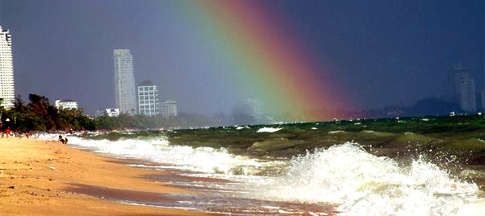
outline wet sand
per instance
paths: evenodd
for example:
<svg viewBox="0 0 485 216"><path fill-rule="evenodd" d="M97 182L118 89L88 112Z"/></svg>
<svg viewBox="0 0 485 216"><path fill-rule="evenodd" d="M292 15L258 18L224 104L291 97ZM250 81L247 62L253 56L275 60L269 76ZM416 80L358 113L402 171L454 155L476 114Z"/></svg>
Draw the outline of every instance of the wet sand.
<svg viewBox="0 0 485 216"><path fill-rule="evenodd" d="M121 203L120 200L158 201L166 198L168 194L182 194L189 195L195 193L187 190L165 186L161 183L144 177L148 176L163 175L161 171L131 167L125 164L119 163L113 159L100 156L93 153L71 148L56 141L47 141L32 139L9 137L11 138L0 138L0 211L2 216L13 215L70 215L74 216L83 215L202 215L205 213L183 210L179 210Z"/></svg>

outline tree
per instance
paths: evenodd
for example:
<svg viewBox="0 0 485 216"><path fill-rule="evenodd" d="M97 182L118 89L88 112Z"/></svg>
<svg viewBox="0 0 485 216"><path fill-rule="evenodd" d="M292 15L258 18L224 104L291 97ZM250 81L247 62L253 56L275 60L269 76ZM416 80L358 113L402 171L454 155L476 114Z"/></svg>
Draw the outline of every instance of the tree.
<svg viewBox="0 0 485 216"><path fill-rule="evenodd" d="M59 110L50 104L48 98L44 96L35 94L30 94L29 97L30 102L26 106L19 94L15 99L13 109L7 110L0 107L2 113L1 120L4 123L0 126L4 129L9 127L13 130L27 131L32 130L38 131L61 130L82 130L86 129L95 130L94 121L83 114L83 110Z"/></svg>

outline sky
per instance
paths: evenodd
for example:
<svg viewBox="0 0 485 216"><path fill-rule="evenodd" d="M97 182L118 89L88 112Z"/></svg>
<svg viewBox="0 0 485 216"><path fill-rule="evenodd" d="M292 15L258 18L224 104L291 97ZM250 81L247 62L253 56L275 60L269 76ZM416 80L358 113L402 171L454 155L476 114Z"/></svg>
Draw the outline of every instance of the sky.
<svg viewBox="0 0 485 216"><path fill-rule="evenodd" d="M470 69L479 90L484 90L485 70L484 0L455 1L451 0L377 0L369 1L347 0L336 1L324 0L271 0L215 1L207 0L194 1L174 0L0 0L0 26L9 29L13 39L15 90L26 101L30 93L46 95L52 102L56 99L73 99L90 114L114 105L114 82L113 49L122 48L130 49L133 56L136 84L148 79L159 86L161 100L172 99L177 100L179 112L210 114L218 112L230 113L236 103L246 98L259 98L270 101L274 98L275 107L303 103L339 109L356 110L394 106L409 106L424 98L441 98L449 91L451 71L454 65L459 64Z"/></svg>

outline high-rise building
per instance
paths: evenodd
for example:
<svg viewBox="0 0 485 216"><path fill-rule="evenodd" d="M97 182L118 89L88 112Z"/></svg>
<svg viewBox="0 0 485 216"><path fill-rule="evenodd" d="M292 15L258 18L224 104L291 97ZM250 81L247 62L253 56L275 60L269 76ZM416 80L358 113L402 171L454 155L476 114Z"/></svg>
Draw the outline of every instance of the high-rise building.
<svg viewBox="0 0 485 216"><path fill-rule="evenodd" d="M114 66L115 74L114 78L115 82L115 87L116 107L120 109L120 113L127 113L130 115L135 115L137 110L136 109L136 94L134 73L133 66L133 57L131 54L129 49L116 49L113 51L114 55Z"/></svg>
<svg viewBox="0 0 485 216"><path fill-rule="evenodd" d="M463 68L459 65L454 67L453 72L453 88L454 100L459 104L461 109L466 112L475 112L477 108L476 103L476 98L475 85L474 81L471 76L470 70L466 68Z"/></svg>
<svg viewBox="0 0 485 216"><path fill-rule="evenodd" d="M161 106L161 114L164 118L177 117L177 102L173 100L165 100L160 104Z"/></svg>
<svg viewBox="0 0 485 216"><path fill-rule="evenodd" d="M150 82L149 81L145 81L139 85L137 89L138 89L137 93L138 97L138 111L140 115L152 116L160 114L159 109L159 100L158 87Z"/></svg>
<svg viewBox="0 0 485 216"><path fill-rule="evenodd" d="M8 29L2 29L0 25L0 98L3 99L0 105L8 109L13 108L14 96L14 76L13 67L12 44L12 39Z"/></svg>

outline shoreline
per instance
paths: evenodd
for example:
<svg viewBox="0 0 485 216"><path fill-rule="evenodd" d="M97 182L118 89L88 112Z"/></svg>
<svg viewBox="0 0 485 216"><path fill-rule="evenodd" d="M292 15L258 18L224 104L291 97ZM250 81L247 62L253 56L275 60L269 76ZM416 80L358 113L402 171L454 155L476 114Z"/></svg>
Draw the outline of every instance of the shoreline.
<svg viewBox="0 0 485 216"><path fill-rule="evenodd" d="M211 215L207 213L180 209L175 209L125 203L121 200L165 200L167 195L190 195L196 192L163 185L164 184L145 177L156 175L167 175L164 172L136 167L131 167L121 162L124 160L104 157L91 152L73 148L55 141L11 137L0 139L0 199L0 212L4 215L71 215L75 216L86 215Z"/></svg>

